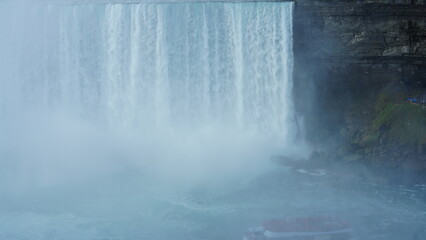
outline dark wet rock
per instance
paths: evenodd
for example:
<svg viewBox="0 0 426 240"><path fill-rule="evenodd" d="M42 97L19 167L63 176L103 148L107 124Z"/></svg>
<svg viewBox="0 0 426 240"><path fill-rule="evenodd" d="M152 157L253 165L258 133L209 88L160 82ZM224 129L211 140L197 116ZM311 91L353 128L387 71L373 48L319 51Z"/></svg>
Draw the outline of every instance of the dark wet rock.
<svg viewBox="0 0 426 240"><path fill-rule="evenodd" d="M331 154L324 151L312 151L308 159L296 159L291 157L285 156L274 156L270 158L273 162L278 164L282 166L288 167L294 170L298 170L315 171L323 168L329 166L333 158L329 155Z"/></svg>
<svg viewBox="0 0 426 240"><path fill-rule="evenodd" d="M273 162L282 166L289 167L294 169L303 168L309 167L310 164L308 160L304 159L297 159L287 156L279 155L281 156L272 156L271 159Z"/></svg>
<svg viewBox="0 0 426 240"><path fill-rule="evenodd" d="M310 155L309 156L309 160L313 166L317 167L321 167L328 164L331 161L332 157L327 152L323 151L312 151Z"/></svg>

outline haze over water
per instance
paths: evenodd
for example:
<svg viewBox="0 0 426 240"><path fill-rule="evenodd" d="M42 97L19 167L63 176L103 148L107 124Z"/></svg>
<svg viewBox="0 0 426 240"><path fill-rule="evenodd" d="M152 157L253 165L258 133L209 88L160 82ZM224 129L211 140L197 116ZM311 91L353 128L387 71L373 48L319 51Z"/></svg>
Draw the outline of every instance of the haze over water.
<svg viewBox="0 0 426 240"><path fill-rule="evenodd" d="M15 240L53 239L58 240L175 239L240 239L246 228L254 226L266 219L276 217L320 215L336 215L345 217L352 221L361 239L398 239L402 236L417 234L425 222L424 187L384 189L353 180L337 181L332 175L316 176L292 172L270 163L270 155L306 156L307 152L295 145L297 132L292 101L292 71L293 67L292 36L292 3L131 3L73 4L68 0L66 4L11 2L0 3L0 153L0 239Z"/></svg>

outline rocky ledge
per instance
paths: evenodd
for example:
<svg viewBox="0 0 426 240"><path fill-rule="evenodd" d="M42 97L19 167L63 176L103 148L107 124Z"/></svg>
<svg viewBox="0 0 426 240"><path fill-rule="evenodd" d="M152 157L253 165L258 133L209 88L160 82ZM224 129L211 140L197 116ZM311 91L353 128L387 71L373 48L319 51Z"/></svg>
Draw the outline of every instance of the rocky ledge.
<svg viewBox="0 0 426 240"><path fill-rule="evenodd" d="M306 138L314 148L325 149L329 157L338 161L362 163L388 169L402 169L413 173L426 171L426 105L420 103L426 96L426 8L425 1L390 0L376 1L356 1L298 0L295 7L294 26L295 75L294 92L296 109L299 115L304 116L307 128ZM415 103L406 100L411 97L419 100Z"/></svg>

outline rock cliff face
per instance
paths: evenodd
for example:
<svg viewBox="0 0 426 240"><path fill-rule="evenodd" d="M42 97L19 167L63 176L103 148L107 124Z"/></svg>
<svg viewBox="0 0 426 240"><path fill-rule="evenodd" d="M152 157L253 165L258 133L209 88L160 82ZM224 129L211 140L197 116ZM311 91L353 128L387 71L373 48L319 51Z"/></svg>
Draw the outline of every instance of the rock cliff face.
<svg viewBox="0 0 426 240"><path fill-rule="evenodd" d="M294 21L295 83L294 89L296 110L304 117L307 128L307 138L314 146L321 147L325 145L332 146L337 158L347 160L357 160L389 166L417 170L426 169L426 107L419 104L409 104L405 100L408 96L420 99L426 95L426 0L412 0L300 0L296 2Z"/></svg>

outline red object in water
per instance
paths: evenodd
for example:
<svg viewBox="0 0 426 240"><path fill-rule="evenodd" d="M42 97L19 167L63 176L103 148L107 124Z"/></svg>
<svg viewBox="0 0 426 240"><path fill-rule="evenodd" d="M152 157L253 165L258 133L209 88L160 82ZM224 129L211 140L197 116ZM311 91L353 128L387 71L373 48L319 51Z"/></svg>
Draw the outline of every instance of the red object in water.
<svg viewBox="0 0 426 240"><path fill-rule="evenodd" d="M334 217L310 217L306 218L280 219L269 220L264 222L262 226L255 229L250 229L244 236L244 240L288 240L292 239L296 240L347 240L352 239L352 229L349 223L341 219Z"/></svg>

